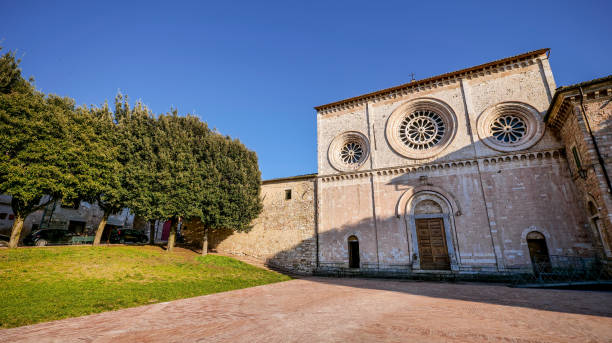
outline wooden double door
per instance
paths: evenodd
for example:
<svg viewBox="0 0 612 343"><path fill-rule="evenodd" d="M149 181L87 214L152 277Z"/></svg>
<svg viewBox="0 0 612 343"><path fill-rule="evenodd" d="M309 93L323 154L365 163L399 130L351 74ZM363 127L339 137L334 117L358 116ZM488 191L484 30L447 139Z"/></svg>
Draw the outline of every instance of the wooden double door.
<svg viewBox="0 0 612 343"><path fill-rule="evenodd" d="M420 265L421 269L432 270L450 270L450 261L445 234L444 226L442 218L429 218L427 219L417 219L415 220L418 243L418 248L420 259Z"/></svg>

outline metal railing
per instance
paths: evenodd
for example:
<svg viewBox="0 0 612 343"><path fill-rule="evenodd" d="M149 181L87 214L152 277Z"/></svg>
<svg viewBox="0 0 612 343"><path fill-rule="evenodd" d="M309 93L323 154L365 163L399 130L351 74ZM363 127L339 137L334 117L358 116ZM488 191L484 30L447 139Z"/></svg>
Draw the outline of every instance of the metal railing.
<svg viewBox="0 0 612 343"><path fill-rule="evenodd" d="M587 257L556 255L536 256L531 264L509 266L500 271L493 267L482 268L466 267L460 267L456 270L442 271L424 271L412 270L409 265L397 265L380 268L373 264L362 264L360 268L348 268L341 263L320 263L316 273L320 275L342 277L394 277L410 279L419 279L453 281L500 282L516 285L529 284L545 284L606 281L612 280L611 276L603 264L595 257Z"/></svg>
<svg viewBox="0 0 612 343"><path fill-rule="evenodd" d="M507 267L505 272L513 284L546 284L576 282L597 281L610 280L610 276L606 271L602 263L595 257L587 257L556 255L548 256L535 256L530 265L524 265Z"/></svg>

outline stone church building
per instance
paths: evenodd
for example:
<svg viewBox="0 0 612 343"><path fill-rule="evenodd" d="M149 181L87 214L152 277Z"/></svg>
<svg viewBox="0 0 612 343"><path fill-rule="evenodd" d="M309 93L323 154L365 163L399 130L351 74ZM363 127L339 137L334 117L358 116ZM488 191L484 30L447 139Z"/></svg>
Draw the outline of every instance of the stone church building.
<svg viewBox="0 0 612 343"><path fill-rule="evenodd" d="M611 187L608 173L612 156L612 136L609 122L612 111L612 77L557 89L548 58L547 48L316 107L317 128L318 174L263 181L262 189L264 209L249 233L212 232L209 238L213 250L233 254L247 255L264 260L271 265L303 273L343 271L388 273L496 273L530 268L533 261L544 258L555 264L555 256L571 256L597 259L605 264L612 259Z"/></svg>

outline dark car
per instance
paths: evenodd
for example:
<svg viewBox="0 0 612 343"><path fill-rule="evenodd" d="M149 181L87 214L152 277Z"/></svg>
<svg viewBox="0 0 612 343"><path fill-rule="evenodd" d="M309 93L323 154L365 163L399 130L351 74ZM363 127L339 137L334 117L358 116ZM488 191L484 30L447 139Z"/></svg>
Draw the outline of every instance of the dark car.
<svg viewBox="0 0 612 343"><path fill-rule="evenodd" d="M11 238L7 235L0 235L0 247L7 247L9 243L10 239Z"/></svg>
<svg viewBox="0 0 612 343"><path fill-rule="evenodd" d="M110 240L111 243L129 243L127 242L136 243L147 243L149 240L148 236L143 233L143 232L131 229L116 229L111 233Z"/></svg>
<svg viewBox="0 0 612 343"><path fill-rule="evenodd" d="M23 245L29 245L44 246L54 244L67 244L71 243L73 235L72 233L66 230L58 229L41 229L33 232L26 236L23 241Z"/></svg>

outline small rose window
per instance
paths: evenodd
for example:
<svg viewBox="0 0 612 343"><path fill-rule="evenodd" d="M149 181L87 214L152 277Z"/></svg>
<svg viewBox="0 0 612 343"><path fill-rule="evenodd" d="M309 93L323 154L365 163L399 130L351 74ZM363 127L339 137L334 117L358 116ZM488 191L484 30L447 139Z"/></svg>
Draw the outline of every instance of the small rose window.
<svg viewBox="0 0 612 343"><path fill-rule="evenodd" d="M369 144L367 138L361 133L353 131L345 132L336 137L331 143L328 152L328 158L334 168L341 171L350 171L359 169L368 158L369 154Z"/></svg>
<svg viewBox="0 0 612 343"><path fill-rule="evenodd" d="M347 142L343 147L340 152L342 161L347 164L354 164L358 163L363 155L363 148L359 142Z"/></svg>
<svg viewBox="0 0 612 343"><path fill-rule="evenodd" d="M484 144L493 149L498 151L507 152L523 150L531 147L541 139L544 133L544 127L541 115L535 108L525 103L517 102L503 102L494 105L486 109L477 119L477 130L479 138Z"/></svg>

